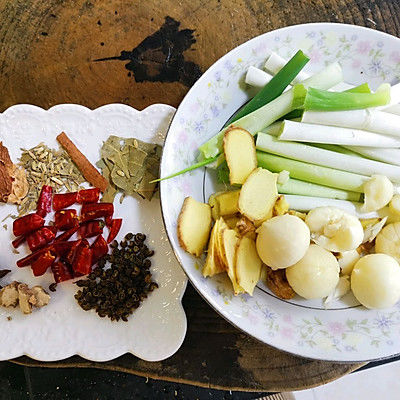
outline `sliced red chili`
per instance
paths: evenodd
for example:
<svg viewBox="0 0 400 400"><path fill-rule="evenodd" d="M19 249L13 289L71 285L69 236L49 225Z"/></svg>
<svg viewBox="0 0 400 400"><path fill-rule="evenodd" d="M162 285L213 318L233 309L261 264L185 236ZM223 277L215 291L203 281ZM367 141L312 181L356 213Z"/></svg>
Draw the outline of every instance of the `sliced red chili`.
<svg viewBox="0 0 400 400"><path fill-rule="evenodd" d="M112 216L107 216L109 217L105 217L105 223L108 228L110 228L113 220Z"/></svg>
<svg viewBox="0 0 400 400"><path fill-rule="evenodd" d="M48 228L49 227L43 227L26 236L27 243L31 251L35 251L45 246L49 243L53 241L55 237L55 233L53 233L53 230Z"/></svg>
<svg viewBox="0 0 400 400"><path fill-rule="evenodd" d="M78 192L70 192L72 193L55 194L53 197L53 207L54 211L58 211L68 207L76 203L77 201Z"/></svg>
<svg viewBox="0 0 400 400"><path fill-rule="evenodd" d="M50 211L51 213L51 207L53 190L52 186L44 185L41 190L38 201L37 206L37 214L44 218Z"/></svg>
<svg viewBox="0 0 400 400"><path fill-rule="evenodd" d="M56 261L51 267L56 284L57 283L58 283L69 280L73 278L73 275L68 265L61 261Z"/></svg>
<svg viewBox="0 0 400 400"><path fill-rule="evenodd" d="M54 262L56 258L50 251L47 251L41 255L33 262L31 266L34 276L40 276L44 274L47 270Z"/></svg>
<svg viewBox="0 0 400 400"><path fill-rule="evenodd" d="M110 231L107 239L107 243L111 243L115 238L118 234L121 228L122 223L122 219L113 219L110 227Z"/></svg>
<svg viewBox="0 0 400 400"><path fill-rule="evenodd" d="M108 245L102 235L99 235L93 243L91 247L92 251L92 265L96 264L99 259L108 253Z"/></svg>
<svg viewBox="0 0 400 400"><path fill-rule="evenodd" d="M82 247L77 250L72 267L74 274L85 275L89 274L91 270L92 262L92 249L84 247Z"/></svg>
<svg viewBox="0 0 400 400"><path fill-rule="evenodd" d="M81 204L93 203L97 203L99 201L100 193L100 189L96 188L93 188L89 189L84 189L79 191L77 197L77 202Z"/></svg>
<svg viewBox="0 0 400 400"><path fill-rule="evenodd" d="M15 236L19 236L24 235L37 229L43 226L45 221L41 216L35 213L33 213L16 219L13 223L13 232Z"/></svg>
<svg viewBox="0 0 400 400"><path fill-rule="evenodd" d="M25 242L28 235L31 235L29 234L25 235L20 236L12 241L12 244L14 248L17 248ZM54 226L53 226L47 225L49 226L44 226L43 228L47 228L52 232L55 234L57 233L57 228ZM42 229L42 228L39 228L39 230Z"/></svg>
<svg viewBox="0 0 400 400"><path fill-rule="evenodd" d="M81 222L84 222L104 217L112 216L114 211L114 208L112 203L97 203L93 204L91 203L89 204L85 204L82 206L81 215Z"/></svg>
<svg viewBox="0 0 400 400"><path fill-rule="evenodd" d="M78 241L54 241L50 246L53 252L57 255L61 257L65 257L71 250L73 247Z"/></svg>
<svg viewBox="0 0 400 400"><path fill-rule="evenodd" d="M79 239L81 240L77 240L71 248L66 256L66 261L68 261L68 263L73 264L77 251L81 248L89 248L89 242L85 239Z"/></svg>
<svg viewBox="0 0 400 400"><path fill-rule="evenodd" d="M12 241L12 245L14 248L18 248L21 245L26 241L26 236L22 235L24 236L20 236Z"/></svg>
<svg viewBox="0 0 400 400"><path fill-rule="evenodd" d="M93 221L89 221L85 223L81 224L78 233L81 238L88 238L96 236L103 233L104 222L100 220L95 220Z"/></svg>
<svg viewBox="0 0 400 400"><path fill-rule="evenodd" d="M63 231L71 229L79 225L78 217L77 214L76 210L72 209L69 209L65 210L61 210L56 212L55 215L55 220L54 224L58 229Z"/></svg>
<svg viewBox="0 0 400 400"><path fill-rule="evenodd" d="M45 247L41 249L36 251L17 261L17 263L16 263L19 268L25 267L32 264L33 262L45 252L51 248L49 247Z"/></svg>
<svg viewBox="0 0 400 400"><path fill-rule="evenodd" d="M73 234L77 232L79 228L79 226L76 226L66 231L60 235L56 237L55 241L57 242L60 241L66 241L72 237L73 235Z"/></svg>

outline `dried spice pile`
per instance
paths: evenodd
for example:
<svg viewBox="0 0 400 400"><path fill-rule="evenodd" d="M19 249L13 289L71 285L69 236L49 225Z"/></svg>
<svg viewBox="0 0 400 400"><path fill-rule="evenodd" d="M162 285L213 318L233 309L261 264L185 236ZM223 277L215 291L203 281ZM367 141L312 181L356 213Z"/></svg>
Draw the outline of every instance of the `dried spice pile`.
<svg viewBox="0 0 400 400"><path fill-rule="evenodd" d="M41 143L30 150L22 149L22 154L20 160L20 164L25 168L29 189L27 195L18 207L18 211L19 217L36 209L36 205L43 185L53 186L54 193L58 193L66 190L70 192L74 192L80 189L80 184L86 181L76 166L65 151L52 149Z"/></svg>
<svg viewBox="0 0 400 400"><path fill-rule="evenodd" d="M139 233L135 235L129 232L119 244L115 240L110 246L113 248L112 253L105 256L99 260L98 265L88 276L87 279L80 280L76 282L77 286L83 288L76 293L75 297L81 307L86 311L94 309L100 317L108 317L112 320L120 320L127 321L129 316L154 289L158 288L158 284L152 280L152 276L150 270L151 262L148 258L154 255L154 251L149 249L145 244L146 235ZM108 263L112 265L108 268L104 269Z"/></svg>
<svg viewBox="0 0 400 400"><path fill-rule="evenodd" d="M21 200L25 197L28 191L28 183L26 177L26 173L24 169L20 168L12 163L8 150L0 141L0 202L6 202L20 204Z"/></svg>
<svg viewBox="0 0 400 400"><path fill-rule="evenodd" d="M124 196L136 193L150 201L157 187L157 183L149 183L158 178L161 152L161 146L154 144L146 143L134 138L124 138L111 135L101 148L101 160L96 164L102 171L103 176L109 181L109 185L103 196L102 201L109 202L113 202L115 196L118 191L122 192Z"/></svg>

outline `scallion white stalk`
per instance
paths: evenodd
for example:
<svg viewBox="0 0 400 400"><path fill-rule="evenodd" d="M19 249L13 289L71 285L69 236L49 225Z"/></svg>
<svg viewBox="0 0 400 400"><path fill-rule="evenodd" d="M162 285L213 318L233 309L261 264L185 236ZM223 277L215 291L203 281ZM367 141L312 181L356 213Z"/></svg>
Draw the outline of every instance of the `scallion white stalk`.
<svg viewBox="0 0 400 400"><path fill-rule="evenodd" d="M373 109L363 109L359 110L339 111L305 111L302 116L302 122L312 124L317 124L356 129L369 131L392 136L400 136L400 115L397 115Z"/></svg>
<svg viewBox="0 0 400 400"><path fill-rule="evenodd" d="M316 143L321 143L341 145L389 148L400 148L400 140L396 138L382 135L377 133L355 129L346 128L334 126L329 126L296 122L294 121L286 120L282 123L279 135L279 140Z"/></svg>
<svg viewBox="0 0 400 400"><path fill-rule="evenodd" d="M325 150L317 147L305 145L301 143L283 142L270 135L259 132L257 139L256 146L258 150L309 163L368 176L378 174L385 175L394 182L400 182L400 167L376 161Z"/></svg>
<svg viewBox="0 0 400 400"><path fill-rule="evenodd" d="M398 115L400 115L400 104L391 104L393 105L386 106L383 108L382 109L383 112Z"/></svg>
<svg viewBox="0 0 400 400"><path fill-rule="evenodd" d="M264 68L273 75L277 73L288 61L276 53L272 52L265 63ZM292 82L292 84L303 83L303 81L309 78L311 75L303 71L302 70ZM353 85L350 85L344 82L340 82L332 87L331 90L338 91L342 91L347 90L353 87Z"/></svg>
<svg viewBox="0 0 400 400"><path fill-rule="evenodd" d="M384 162L389 164L396 165L400 166L400 149L384 148L379 148L377 149L368 147L358 146L343 146L346 148L373 160Z"/></svg>
<svg viewBox="0 0 400 400"><path fill-rule="evenodd" d="M245 79L245 83L252 86L261 88L265 86L272 78L272 76L266 72L260 69L253 66L250 66L246 74Z"/></svg>

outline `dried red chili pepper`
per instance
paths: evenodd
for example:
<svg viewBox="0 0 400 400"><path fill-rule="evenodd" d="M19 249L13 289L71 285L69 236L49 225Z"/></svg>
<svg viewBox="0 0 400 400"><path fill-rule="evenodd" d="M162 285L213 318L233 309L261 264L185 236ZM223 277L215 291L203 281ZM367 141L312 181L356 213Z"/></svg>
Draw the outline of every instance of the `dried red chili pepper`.
<svg viewBox="0 0 400 400"><path fill-rule="evenodd" d="M41 216L35 213L33 213L16 219L13 223L13 232L15 236L19 236L24 235L37 229L43 226L45 221Z"/></svg>
<svg viewBox="0 0 400 400"><path fill-rule="evenodd" d="M85 275L89 274L91 272L92 260L92 249L84 247L82 247L78 249L77 250L72 267L74 274Z"/></svg>
<svg viewBox="0 0 400 400"><path fill-rule="evenodd" d="M26 236L22 235L24 236L20 236L12 241L12 245L14 248L18 248L21 245L26 241Z"/></svg>
<svg viewBox="0 0 400 400"><path fill-rule="evenodd" d="M110 227L110 231L107 239L107 243L111 243L115 238L119 232L121 228L122 223L122 219L113 219Z"/></svg>
<svg viewBox="0 0 400 400"><path fill-rule="evenodd" d="M66 241L72 237L74 233L78 232L79 226L76 226L66 231L62 234L56 237L55 240L57 242L62 241Z"/></svg>
<svg viewBox="0 0 400 400"><path fill-rule="evenodd" d="M58 256L62 257L66 256L73 247L77 241L54 241L49 247L51 248L52 252L53 252Z"/></svg>
<svg viewBox="0 0 400 400"><path fill-rule="evenodd" d="M79 191L77 197L77 202L81 204L93 203L97 203L99 199L100 195L100 189L96 188L93 188L89 189L84 189Z"/></svg>
<svg viewBox="0 0 400 400"><path fill-rule="evenodd" d="M44 274L47 270L54 262L56 258L50 251L46 251L33 262L31 266L34 276L40 276Z"/></svg>
<svg viewBox="0 0 400 400"><path fill-rule="evenodd" d="M58 261L54 263L51 267L56 284L57 283L58 283L69 280L73 278L73 275L68 265L67 265L61 261Z"/></svg>
<svg viewBox="0 0 400 400"><path fill-rule="evenodd" d="M80 225L78 233L81 238L88 238L96 236L103 233L104 222L100 220L93 220L95 221L90 221L82 224Z"/></svg>
<svg viewBox="0 0 400 400"><path fill-rule="evenodd" d="M37 214L44 218L50 211L51 213L51 207L53 190L52 186L44 185L41 190L38 201L37 206Z"/></svg>
<svg viewBox="0 0 400 400"><path fill-rule="evenodd" d="M53 207L54 211L58 211L70 206L76 203L77 201L78 192L70 192L72 193L55 194L53 197Z"/></svg>
<svg viewBox="0 0 400 400"><path fill-rule="evenodd" d="M29 234L27 235L23 235L17 238L12 241L12 244L14 248L17 248L25 242L28 235L31 235ZM57 233L57 228L54 226L44 226L43 228L47 228L52 232L55 234ZM42 228L38 228L41 229L43 229Z"/></svg>
<svg viewBox="0 0 400 400"><path fill-rule="evenodd" d="M85 204L82 206L81 215L81 222L84 222L104 217L112 216L114 211L114 208L112 203L93 203L95 204L89 203L91 204Z"/></svg>
<svg viewBox="0 0 400 400"><path fill-rule="evenodd" d="M93 243L90 248L92 249L92 265L96 264L99 259L108 253L108 245L102 235L99 235Z"/></svg>
<svg viewBox="0 0 400 400"><path fill-rule="evenodd" d="M110 228L113 220L112 216L107 216L109 217L105 217L105 223L108 228Z"/></svg>
<svg viewBox="0 0 400 400"><path fill-rule="evenodd" d="M53 233L52 229L50 229L46 227L42 227L26 236L27 243L31 251L35 251L45 246L49 243L53 241L55 237L55 233Z"/></svg>
<svg viewBox="0 0 400 400"><path fill-rule="evenodd" d="M16 263L19 268L25 267L32 264L38 257L48 250L49 250L50 247L45 247L41 249L40 249L17 261Z"/></svg>
<svg viewBox="0 0 400 400"><path fill-rule="evenodd" d="M75 242L69 251L66 257L65 258L68 263L73 264L75 257L76 254L80 248L89 248L89 242L85 239L80 239Z"/></svg>
<svg viewBox="0 0 400 400"><path fill-rule="evenodd" d="M65 210L61 210L56 212L54 218L55 218L54 227L55 225L58 229L63 231L71 229L79 225L79 223L76 210L72 209L69 209Z"/></svg>

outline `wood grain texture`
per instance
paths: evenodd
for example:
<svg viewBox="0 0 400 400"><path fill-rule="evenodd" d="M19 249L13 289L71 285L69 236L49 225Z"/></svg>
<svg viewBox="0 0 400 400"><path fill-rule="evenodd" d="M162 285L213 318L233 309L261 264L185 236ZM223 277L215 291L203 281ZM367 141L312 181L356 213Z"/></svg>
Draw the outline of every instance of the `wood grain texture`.
<svg viewBox="0 0 400 400"><path fill-rule="evenodd" d="M91 108L114 102L129 104L139 109L156 102L177 106L189 88L180 82L137 82L125 67L126 62L118 60L95 62L99 58L119 56L122 50L130 51L161 27L167 15L182 23L179 29L193 29L196 41L184 54L186 60L195 62L203 72L217 59L239 44L259 34L288 25L310 22L328 21L363 25L398 35L400 28L400 2L377 0L299 0L295 2L291 0L162 0L133 1L113 0L108 1L94 0L0 0L0 77L0 111L16 103L31 103L46 108L56 104L68 102L79 103Z"/></svg>
<svg viewBox="0 0 400 400"><path fill-rule="evenodd" d="M69 102L81 104L91 108L114 102L123 103L142 109L153 103L164 103L177 106L189 88L186 81L136 81L134 73L126 68L128 54L148 68L148 73L154 78L166 60L163 50L143 48L143 40L157 32L169 16L181 24L177 29L194 38L195 42L177 49L178 62L194 63L203 72L216 60L234 47L259 34L288 25L312 22L328 21L362 25L398 36L400 32L400 2L388 0L164 0L130 1L114 0L0 0L0 112L13 104L30 103L46 108L56 104ZM92 363L76 357L61 362L45 364L23 357L13 361L27 365L58 367L92 367L119 370L166 380L190 383L208 387L256 391L274 391L299 389L319 385L340 377L361 366L361 364L337 364L308 360L286 354L258 342L235 329L215 313L190 286L183 300L188 317L188 334L182 347L171 359L151 364L127 355L106 363ZM94 60L109 57L122 58L105 61Z"/></svg>

